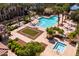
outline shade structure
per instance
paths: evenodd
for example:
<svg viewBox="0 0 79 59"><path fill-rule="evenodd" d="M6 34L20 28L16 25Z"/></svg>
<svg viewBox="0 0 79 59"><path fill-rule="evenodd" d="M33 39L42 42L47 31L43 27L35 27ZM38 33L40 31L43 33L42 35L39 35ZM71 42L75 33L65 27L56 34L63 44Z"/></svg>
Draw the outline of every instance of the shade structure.
<svg viewBox="0 0 79 59"><path fill-rule="evenodd" d="M70 10L78 10L79 8L79 6L76 4L72 6L71 5Z"/></svg>

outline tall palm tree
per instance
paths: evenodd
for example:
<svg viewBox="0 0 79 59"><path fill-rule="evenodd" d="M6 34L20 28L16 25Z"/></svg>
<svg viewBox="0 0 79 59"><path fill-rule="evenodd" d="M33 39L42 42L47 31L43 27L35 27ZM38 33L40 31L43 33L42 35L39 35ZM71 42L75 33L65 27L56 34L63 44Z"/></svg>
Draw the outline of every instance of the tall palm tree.
<svg viewBox="0 0 79 59"><path fill-rule="evenodd" d="M65 16L65 19L63 21L67 19L68 13L70 10L70 4L69 3L65 3L62 8L63 10L63 16Z"/></svg>
<svg viewBox="0 0 79 59"><path fill-rule="evenodd" d="M59 27L60 17L61 12L62 14L62 9L60 7L56 6L55 9L56 7L55 11L58 16L58 25Z"/></svg>
<svg viewBox="0 0 79 59"><path fill-rule="evenodd" d="M19 26L20 28L20 17L17 18Z"/></svg>
<svg viewBox="0 0 79 59"><path fill-rule="evenodd" d="M67 19L67 15L69 11L70 7L70 4L69 3L65 3L64 5L63 3L61 7L60 5L60 12L62 13L62 24L65 19ZM64 19L63 18L64 16L66 18Z"/></svg>
<svg viewBox="0 0 79 59"><path fill-rule="evenodd" d="M60 19L60 15L58 11L58 27L59 25Z"/></svg>

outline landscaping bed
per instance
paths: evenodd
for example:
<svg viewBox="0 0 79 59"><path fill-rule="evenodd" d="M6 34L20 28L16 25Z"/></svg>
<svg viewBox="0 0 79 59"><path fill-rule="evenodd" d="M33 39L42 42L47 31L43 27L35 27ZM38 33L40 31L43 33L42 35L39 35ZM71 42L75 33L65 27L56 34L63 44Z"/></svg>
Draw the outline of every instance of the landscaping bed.
<svg viewBox="0 0 79 59"><path fill-rule="evenodd" d="M15 53L17 56L36 56L40 55L40 53L44 51L46 46L48 46L46 44L37 42L31 42L25 43L24 41L17 39L12 40L10 39L8 43L9 50L10 48L11 50L11 51Z"/></svg>
<svg viewBox="0 0 79 59"><path fill-rule="evenodd" d="M27 28L24 28L17 32L19 32L19 33L32 39L36 39L37 37L43 33L43 31L29 27L25 27Z"/></svg>
<svg viewBox="0 0 79 59"><path fill-rule="evenodd" d="M16 41L19 45L23 46L27 43L19 39Z"/></svg>

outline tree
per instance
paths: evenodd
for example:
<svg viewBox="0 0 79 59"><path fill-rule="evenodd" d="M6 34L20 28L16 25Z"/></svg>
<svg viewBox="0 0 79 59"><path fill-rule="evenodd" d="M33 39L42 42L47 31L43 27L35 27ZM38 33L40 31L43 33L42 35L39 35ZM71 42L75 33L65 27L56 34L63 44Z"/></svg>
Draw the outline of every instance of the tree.
<svg viewBox="0 0 79 59"><path fill-rule="evenodd" d="M79 23L79 10L75 10L77 11L72 12L70 16L73 21Z"/></svg>
<svg viewBox="0 0 79 59"><path fill-rule="evenodd" d="M30 17L29 19L30 14L29 16L23 16L23 19L25 22L26 23L30 22Z"/></svg>
<svg viewBox="0 0 79 59"><path fill-rule="evenodd" d="M77 33L75 32L76 31L72 32L68 34L68 39L69 37L70 41L74 41L73 40L76 36Z"/></svg>
<svg viewBox="0 0 79 59"><path fill-rule="evenodd" d="M48 35L46 36L49 38L53 38L55 34L55 31L51 28L47 28L46 30Z"/></svg>
<svg viewBox="0 0 79 59"><path fill-rule="evenodd" d="M25 50L24 52L22 49L18 49L16 52L17 55L20 56L26 56Z"/></svg>
<svg viewBox="0 0 79 59"><path fill-rule="evenodd" d="M43 45L37 42L29 42L31 43L27 43L26 45L27 49L26 47L25 52L30 56L34 56L38 53L42 52L44 50L44 46L41 46Z"/></svg>
<svg viewBox="0 0 79 59"><path fill-rule="evenodd" d="M56 13L58 16L58 26L59 24L60 19L59 15L62 14L62 24L63 22L63 16L66 16L68 14L69 10L70 4L66 3L68 4L57 4L53 7L54 13Z"/></svg>
<svg viewBox="0 0 79 59"><path fill-rule="evenodd" d="M11 45L11 51L14 52L16 47L15 45Z"/></svg>
<svg viewBox="0 0 79 59"><path fill-rule="evenodd" d="M41 53L45 48L44 45L40 44L42 43L36 42L30 42L23 46L19 45L17 42L17 40L9 40L8 46L11 50L11 51L15 52L18 56L36 56L36 55Z"/></svg>
<svg viewBox="0 0 79 59"><path fill-rule="evenodd" d="M59 25L60 19L60 15L62 12L62 8L58 6L56 6L52 9L54 9L54 14L55 12L58 16L58 27Z"/></svg>
<svg viewBox="0 0 79 59"><path fill-rule="evenodd" d="M8 43L8 46L11 50L11 43Z"/></svg>
<svg viewBox="0 0 79 59"><path fill-rule="evenodd" d="M53 30L58 31L58 33L63 34L64 32L64 30L59 28L60 27L53 27Z"/></svg>
<svg viewBox="0 0 79 59"><path fill-rule="evenodd" d="M44 10L44 8L43 4L37 3L39 4L32 4L32 11L34 11L38 14L40 15L43 14Z"/></svg>

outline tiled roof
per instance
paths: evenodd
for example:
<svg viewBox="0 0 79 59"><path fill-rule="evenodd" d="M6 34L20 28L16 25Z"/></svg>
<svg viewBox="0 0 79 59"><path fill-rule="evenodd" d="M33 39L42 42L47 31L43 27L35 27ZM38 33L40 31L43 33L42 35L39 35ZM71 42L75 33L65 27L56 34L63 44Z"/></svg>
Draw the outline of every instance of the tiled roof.
<svg viewBox="0 0 79 59"><path fill-rule="evenodd" d="M3 44L0 42L0 55L2 55L8 52L8 47L7 47Z"/></svg>

